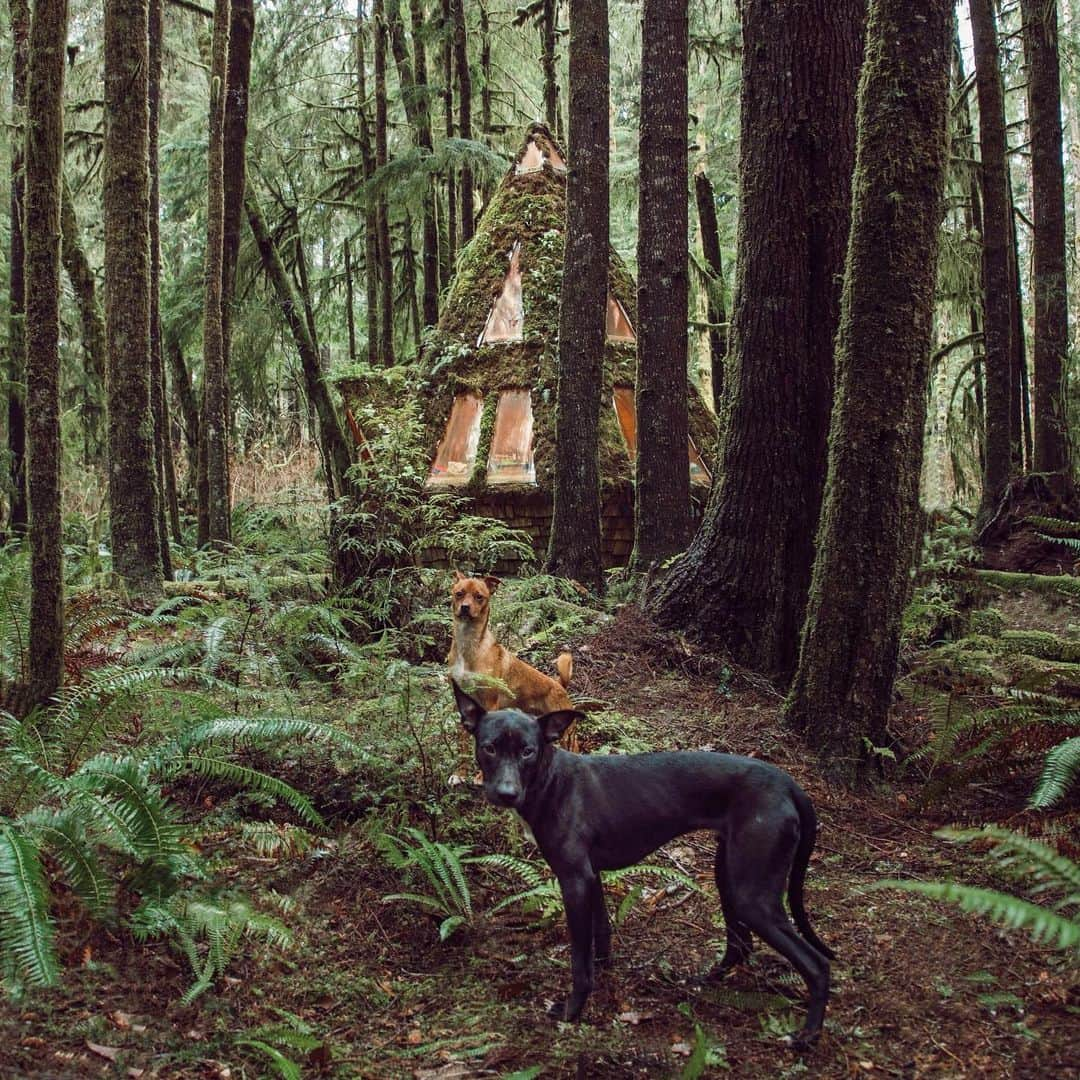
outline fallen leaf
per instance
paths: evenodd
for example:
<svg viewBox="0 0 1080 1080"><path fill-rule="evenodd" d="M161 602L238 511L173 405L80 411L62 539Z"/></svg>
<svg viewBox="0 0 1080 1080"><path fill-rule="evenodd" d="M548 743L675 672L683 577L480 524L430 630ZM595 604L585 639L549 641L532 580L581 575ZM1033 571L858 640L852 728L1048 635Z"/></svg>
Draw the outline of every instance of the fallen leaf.
<svg viewBox="0 0 1080 1080"><path fill-rule="evenodd" d="M414 1029L408 1033L407 1040L410 1045L419 1045L422 1041L422 1032L418 1029Z"/></svg>
<svg viewBox="0 0 1080 1080"><path fill-rule="evenodd" d="M122 1011L118 1010L112 1013L110 1018L115 1026L121 1030L126 1030L132 1027L130 1015Z"/></svg>
<svg viewBox="0 0 1080 1080"><path fill-rule="evenodd" d="M672 1053L684 1056L690 1056L692 1052L692 1047L687 1042L679 1042L672 1044L671 1049Z"/></svg>
<svg viewBox="0 0 1080 1080"><path fill-rule="evenodd" d="M94 1043L87 1039L86 1046L91 1052L116 1063L119 1053L119 1048L111 1047Z"/></svg>
<svg viewBox="0 0 1080 1080"><path fill-rule="evenodd" d="M145 1070L141 1068L130 1067L127 1071L127 1076L132 1078L132 1080L136 1080L144 1075Z"/></svg>

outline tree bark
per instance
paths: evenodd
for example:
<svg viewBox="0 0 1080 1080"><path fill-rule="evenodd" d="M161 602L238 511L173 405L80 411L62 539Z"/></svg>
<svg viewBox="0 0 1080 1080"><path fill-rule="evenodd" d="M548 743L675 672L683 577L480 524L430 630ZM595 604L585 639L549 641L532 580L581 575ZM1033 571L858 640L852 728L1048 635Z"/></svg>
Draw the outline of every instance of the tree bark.
<svg viewBox="0 0 1080 1080"><path fill-rule="evenodd" d="M7 445L9 456L9 525L13 534L25 533L28 522L26 463L26 434L25 389L26 369L24 246L24 167L26 72L29 47L30 10L28 0L9 0L12 41L12 109L14 124L11 153L9 291L7 419Z"/></svg>
<svg viewBox="0 0 1080 1080"><path fill-rule="evenodd" d="M607 0L571 0L569 52L570 128L564 268L560 301L553 516L546 562L547 572L575 579L590 588L602 589L598 435L602 390L609 249L609 49Z"/></svg>
<svg viewBox="0 0 1080 1080"><path fill-rule="evenodd" d="M180 406L182 425L187 452L188 485L190 489L196 478L198 447L201 441L199 437L200 418L195 393L179 339L175 334L165 333L165 348L172 371L172 380L173 388Z"/></svg>
<svg viewBox="0 0 1080 1080"><path fill-rule="evenodd" d="M346 301L345 299L349 363L355 363L357 359L357 348L354 306L353 268L351 255L350 239L346 236L343 242L343 251Z"/></svg>
<svg viewBox="0 0 1080 1080"><path fill-rule="evenodd" d="M690 537L687 380L689 283L688 218L688 9L684 0L645 0L642 29L642 70L640 108L637 362L635 391L638 443L635 467L635 539L631 565L643 569L684 549Z"/></svg>
<svg viewBox="0 0 1080 1080"><path fill-rule="evenodd" d="M829 471L799 666L787 705L788 719L803 731L837 778L852 783L871 756L870 748L888 745L885 724L895 677L905 585L914 556L928 366L932 342L936 268L946 162L949 61L953 6L951 0L929 0L919 7L923 17L913 21L907 0L871 0L865 62L859 90L858 149L854 180L851 234L837 347L837 394L829 441Z"/></svg>
<svg viewBox="0 0 1080 1080"><path fill-rule="evenodd" d="M544 0L541 15L541 39L542 45L541 64L543 73L545 122L550 131L554 133L558 125L558 94L556 52L556 0Z"/></svg>
<svg viewBox="0 0 1080 1080"><path fill-rule="evenodd" d="M1033 466L1035 472L1069 472L1070 464L1064 373L1068 349L1068 307L1067 296L1063 148L1057 14L1055 0L1022 0L1031 146L1034 263L1032 289L1034 296L1034 443Z"/></svg>
<svg viewBox="0 0 1080 1080"><path fill-rule="evenodd" d="M427 98L426 59L422 42L423 15L419 0L410 0L414 63L410 61L400 9L400 0L389 0L388 15L391 47L397 68L402 99L408 119L413 130L415 142L422 155L430 157L433 151L432 127ZM425 325L432 326L438 322L438 242L433 185L429 177L423 198L422 233L423 320Z"/></svg>
<svg viewBox="0 0 1080 1080"><path fill-rule="evenodd" d="M454 45L454 19L450 0L441 0L442 22L442 42L444 133L447 139L453 139L455 132L453 105L454 101L453 65ZM446 180L447 188L447 248L444 263L442 286L446 287L453 276L457 246L457 182L454 168L450 165L447 170Z"/></svg>
<svg viewBox="0 0 1080 1080"><path fill-rule="evenodd" d="M457 75L460 137L464 140L472 140L471 111L471 78L468 60L467 34L463 0L451 0L454 23L454 64ZM470 241L474 233L474 206L473 173L470 165L464 162L460 171L461 192L459 205L460 213L460 238L462 247Z"/></svg>
<svg viewBox="0 0 1080 1080"><path fill-rule="evenodd" d="M166 475L167 465L171 466L171 457L167 462L166 447L169 436L166 425L165 395L160 306L161 254L159 216L160 201L159 138L162 59L163 7L162 0L148 0L148 134L149 180L150 358L150 393L153 419L157 525L163 578L172 581L173 572L167 519L170 487ZM171 489L175 495L175 481Z"/></svg>
<svg viewBox="0 0 1080 1080"><path fill-rule="evenodd" d="M377 235L380 288L380 359L385 366L392 366L395 362L393 323L393 265L389 223L389 209L385 192L381 190L377 197ZM386 66L387 30L383 0L374 0L373 17L375 26L374 47L375 107L375 171L381 175L388 163Z"/></svg>
<svg viewBox="0 0 1080 1080"><path fill-rule="evenodd" d="M993 0L970 0L979 118L983 214L982 253L983 318L985 365L985 422L983 486L980 519L990 517L1012 474L1011 423L1013 387L1011 356L1010 268L1011 210L1008 194L1003 94Z"/></svg>
<svg viewBox="0 0 1080 1080"><path fill-rule="evenodd" d="M86 402L84 421L92 448L92 460L99 461L104 448L104 410L99 403L105 399L106 339L104 318L97 296L96 278L84 251L69 185L65 178L62 182L61 206L62 262L73 291L80 318L81 338L91 390Z"/></svg>
<svg viewBox="0 0 1080 1080"><path fill-rule="evenodd" d="M328 482L339 497L351 490L346 474L351 462L351 454L323 376L316 342L312 337L299 300L268 229L256 196L249 186L245 196L245 207L249 223L258 248L264 269L277 298L279 306L291 332L300 357L306 391L317 416L323 451L330 466Z"/></svg>
<svg viewBox="0 0 1080 1080"><path fill-rule="evenodd" d="M654 609L662 624L681 627L745 665L786 683L794 671L814 552L814 542L826 470L826 447L833 388L833 346L838 322L840 285L850 221L850 189L855 143L855 91L863 48L864 0L814 0L810 2L748 0L743 5L743 66L738 257L718 466L701 528L656 593Z"/></svg>
<svg viewBox="0 0 1080 1080"><path fill-rule="evenodd" d="M105 141L104 148L105 310L109 365L108 398L109 495L113 569L131 595L148 599L160 595L162 586L161 554L156 515L157 496L154 475L153 421L150 394L150 283L148 131L148 6L146 0L107 0L105 11Z"/></svg>
<svg viewBox="0 0 1080 1080"><path fill-rule="evenodd" d="M721 412L721 403L724 380L724 367L727 348L727 331L722 326L727 320L724 298L724 278L714 193L709 177L703 170L695 174L695 198L702 239L702 251L705 263L713 277L708 287L707 316L710 326L708 334L710 350L710 366L714 412L719 416Z"/></svg>
<svg viewBox="0 0 1080 1080"><path fill-rule="evenodd" d="M59 315L61 247L60 211L63 156L63 115L64 65L68 15L67 0L37 0L30 26L26 73L25 178L25 237L27 432L31 596L28 661L28 703L43 704L59 689L63 674L63 569L60 477L62 454L59 409Z"/></svg>
<svg viewBox="0 0 1080 1080"><path fill-rule="evenodd" d="M206 483L205 494L205 536L202 535L203 512L200 506L199 544L227 544L230 538L230 495L228 481L228 454L227 359L225 351L224 280L224 138L230 29L230 0L215 0L211 55L207 171L207 226L204 274L203 351L204 364L202 421L199 432L204 445L199 452L205 456Z"/></svg>
<svg viewBox="0 0 1080 1080"><path fill-rule="evenodd" d="M365 37L366 14L363 0L358 0L356 22L357 107L358 133L364 182L364 210L366 329L366 353L368 365L376 366L379 354L378 331L379 324L379 275L377 199L371 188L371 182L375 169L374 154L367 108Z"/></svg>

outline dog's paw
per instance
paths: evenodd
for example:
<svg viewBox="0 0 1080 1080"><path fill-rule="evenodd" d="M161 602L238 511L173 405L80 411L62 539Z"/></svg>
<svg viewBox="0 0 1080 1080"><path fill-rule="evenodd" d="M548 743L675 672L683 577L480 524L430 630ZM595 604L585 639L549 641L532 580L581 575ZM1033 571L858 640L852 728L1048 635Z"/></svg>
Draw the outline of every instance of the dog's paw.
<svg viewBox="0 0 1080 1080"><path fill-rule="evenodd" d="M797 1033L785 1035L780 1041L795 1053L803 1053L812 1049L818 1041L820 1036L820 1031L808 1032L804 1030Z"/></svg>
<svg viewBox="0 0 1080 1080"><path fill-rule="evenodd" d="M573 1008L570 999L545 999L545 1009L549 1018L556 1022L577 1023L580 1019L581 1007Z"/></svg>

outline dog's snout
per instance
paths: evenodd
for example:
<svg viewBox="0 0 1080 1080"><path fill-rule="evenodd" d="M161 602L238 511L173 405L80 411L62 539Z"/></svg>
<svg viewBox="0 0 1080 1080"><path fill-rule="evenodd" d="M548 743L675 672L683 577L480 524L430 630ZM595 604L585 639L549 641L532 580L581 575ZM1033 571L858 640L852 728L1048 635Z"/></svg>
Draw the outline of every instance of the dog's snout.
<svg viewBox="0 0 1080 1080"><path fill-rule="evenodd" d="M467 616L471 614L471 608L469 603L462 603L459 608L460 614Z"/></svg>
<svg viewBox="0 0 1080 1080"><path fill-rule="evenodd" d="M497 785L495 793L498 800L503 806L513 806L517 801L519 794L519 789L514 785L507 783Z"/></svg>

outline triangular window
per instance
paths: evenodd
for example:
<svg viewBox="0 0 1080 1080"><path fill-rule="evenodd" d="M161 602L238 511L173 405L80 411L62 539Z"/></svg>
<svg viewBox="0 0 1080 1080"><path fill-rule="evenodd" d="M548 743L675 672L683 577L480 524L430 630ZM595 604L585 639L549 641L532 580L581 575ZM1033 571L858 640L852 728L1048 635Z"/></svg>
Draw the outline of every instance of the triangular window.
<svg viewBox="0 0 1080 1080"><path fill-rule="evenodd" d="M626 445L629 458L632 462L636 459L637 449L637 425L634 389L626 386L616 386L613 391L614 404L620 429ZM688 449L690 480L692 484L707 485L711 483L711 476L700 455L691 437L688 436Z"/></svg>
<svg viewBox="0 0 1080 1080"><path fill-rule="evenodd" d="M476 393L463 393L455 396L443 438L440 442L426 484L427 488L463 486L469 482L476 460L480 431L482 407L482 397Z"/></svg>
<svg viewBox="0 0 1080 1080"><path fill-rule="evenodd" d="M533 417L530 392L526 389L508 389L501 392L497 408L487 469L487 484L492 485L519 484L536 484L533 451Z"/></svg>
<svg viewBox="0 0 1080 1080"><path fill-rule="evenodd" d="M510 254L509 267L500 293L494 302L484 327L477 341L477 345L522 341L523 332L523 307L520 262L520 244L515 242Z"/></svg>
<svg viewBox="0 0 1080 1080"><path fill-rule="evenodd" d="M636 335L627 315L620 302L609 293L607 299L606 322L606 336L608 341L636 343Z"/></svg>
<svg viewBox="0 0 1080 1080"><path fill-rule="evenodd" d="M515 165L515 173L519 175L538 172L542 171L545 163L549 164L556 173L566 173L566 165L563 159L555 147L550 145L543 149L535 138L530 138L523 152Z"/></svg>

